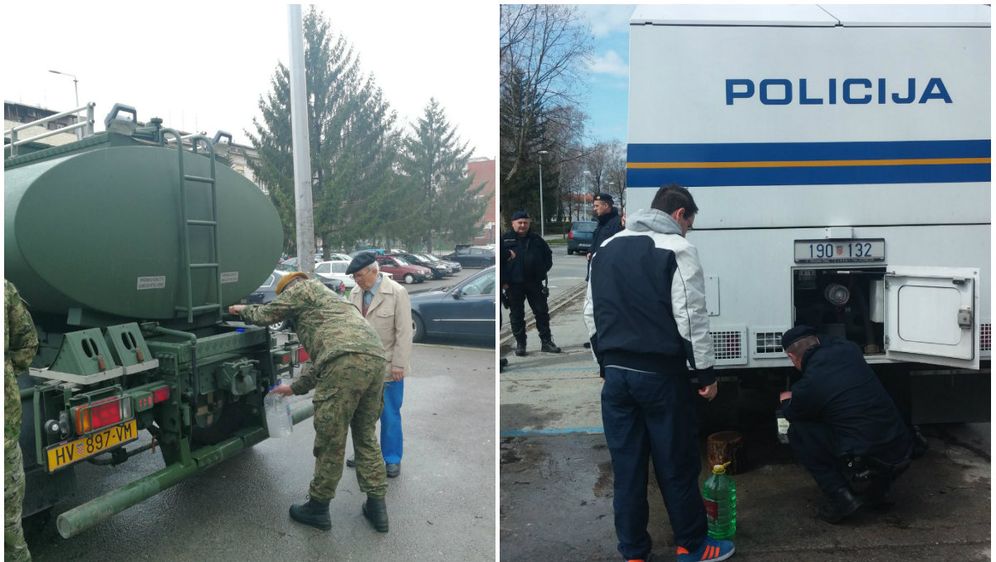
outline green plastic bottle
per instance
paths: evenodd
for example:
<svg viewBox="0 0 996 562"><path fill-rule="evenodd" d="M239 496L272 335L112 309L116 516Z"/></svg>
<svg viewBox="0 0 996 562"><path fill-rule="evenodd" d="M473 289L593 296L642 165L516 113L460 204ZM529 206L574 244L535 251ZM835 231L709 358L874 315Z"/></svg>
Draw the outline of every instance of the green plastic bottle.
<svg viewBox="0 0 996 562"><path fill-rule="evenodd" d="M715 465L712 470L712 474L705 481L703 485L703 497L705 505L708 525L708 536L715 539L732 539L736 533L736 487L732 477L726 474L726 468L729 463L721 465Z"/></svg>

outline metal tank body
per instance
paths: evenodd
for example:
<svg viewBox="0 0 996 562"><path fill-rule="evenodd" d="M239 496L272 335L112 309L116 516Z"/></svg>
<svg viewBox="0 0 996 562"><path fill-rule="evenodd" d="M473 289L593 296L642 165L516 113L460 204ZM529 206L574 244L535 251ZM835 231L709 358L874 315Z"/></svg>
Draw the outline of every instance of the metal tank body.
<svg viewBox="0 0 996 562"><path fill-rule="evenodd" d="M185 227L189 236L189 263L215 263L212 225L185 224L188 220L214 222L210 183L181 180L177 149L124 134L104 133L65 148L9 160L5 169L4 222L5 277L15 283L32 310L62 315L78 310L83 315L165 321L188 318L181 309L188 303L182 234ZM235 302L251 292L270 273L282 250L282 231L279 217L266 195L251 182L221 163L215 164L219 268L196 268L191 271L192 305L217 304L217 286L220 273L222 307ZM210 176L209 157L184 150L183 171L188 176ZM180 183L185 184L186 218L180 212Z"/></svg>

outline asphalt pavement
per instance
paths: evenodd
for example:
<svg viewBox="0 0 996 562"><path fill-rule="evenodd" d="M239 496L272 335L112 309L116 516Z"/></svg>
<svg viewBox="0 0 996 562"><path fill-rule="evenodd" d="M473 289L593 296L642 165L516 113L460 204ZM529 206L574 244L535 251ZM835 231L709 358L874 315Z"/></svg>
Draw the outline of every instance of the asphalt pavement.
<svg viewBox="0 0 996 562"><path fill-rule="evenodd" d="M65 540L58 536L54 522L27 537L35 561L91 561L142 560L192 561L347 560L494 560L495 492L494 354L490 348L416 344L412 355L413 373L406 381L404 408L405 451L400 477L390 480L387 501L391 531L384 535L373 530L360 512L365 496L359 491L354 470L346 468L331 506L332 530L325 533L293 522L286 513L290 505L305 500L313 469L314 426L310 419L295 426L291 437L268 440L117 515L74 538ZM84 463L76 470L81 489L77 497L56 506L54 515L163 467L159 453L144 453L117 467L100 467Z"/></svg>
<svg viewBox="0 0 996 562"><path fill-rule="evenodd" d="M734 476L738 490L738 527L734 560L792 561L991 560L990 424L924 426L931 450L898 480L894 492L895 505L890 511L864 513L837 527L814 518L821 494L806 471L793 461L790 450L777 444L773 431L746 434L747 471ZM590 351L582 347L587 338L581 315L581 294L554 313L550 328L563 353L549 354L531 350L525 358L508 355L510 363L500 376L500 556L502 560L553 559L578 560L618 560L612 510L613 473L602 430L599 401L601 385ZM670 560L675 548L659 491L652 477L649 490L651 532L657 557ZM555 270L566 260L555 257Z"/></svg>

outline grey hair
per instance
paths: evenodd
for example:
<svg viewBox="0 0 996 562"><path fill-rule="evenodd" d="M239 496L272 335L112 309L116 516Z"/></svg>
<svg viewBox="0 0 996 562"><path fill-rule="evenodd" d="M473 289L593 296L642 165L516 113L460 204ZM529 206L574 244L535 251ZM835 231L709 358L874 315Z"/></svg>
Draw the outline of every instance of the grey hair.
<svg viewBox="0 0 996 562"><path fill-rule="evenodd" d="M799 339L792 343L785 351L786 353L790 353L799 357L803 356L807 350L819 344L819 340L816 335L811 335Z"/></svg>
<svg viewBox="0 0 996 562"><path fill-rule="evenodd" d="M375 274L380 272L379 263L375 260L373 263L363 269L366 270L372 270Z"/></svg>

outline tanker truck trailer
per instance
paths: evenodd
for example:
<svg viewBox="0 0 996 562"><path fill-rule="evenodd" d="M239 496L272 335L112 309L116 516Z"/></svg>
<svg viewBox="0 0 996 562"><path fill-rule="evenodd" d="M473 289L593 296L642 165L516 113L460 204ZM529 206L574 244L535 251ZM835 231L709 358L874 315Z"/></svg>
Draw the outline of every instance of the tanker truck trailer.
<svg viewBox="0 0 996 562"><path fill-rule="evenodd" d="M268 437L262 398L280 374L295 365L294 346L278 348L267 329L234 323L223 317L227 307L250 293L270 274L282 251L282 225L269 199L257 186L225 165L223 136L182 138L155 118L141 125L133 108L116 105L105 120L106 130L60 147L45 148L29 143L5 146L4 239L5 277L16 285L34 320L41 346L29 372L19 376L23 413L20 441L27 476L24 515L43 514L73 492L78 463L118 464L149 448L158 448L166 464L163 469L58 515L57 528L65 539ZM137 446L140 431L151 433L152 441ZM300 420L310 415L305 408L295 416Z"/></svg>

